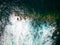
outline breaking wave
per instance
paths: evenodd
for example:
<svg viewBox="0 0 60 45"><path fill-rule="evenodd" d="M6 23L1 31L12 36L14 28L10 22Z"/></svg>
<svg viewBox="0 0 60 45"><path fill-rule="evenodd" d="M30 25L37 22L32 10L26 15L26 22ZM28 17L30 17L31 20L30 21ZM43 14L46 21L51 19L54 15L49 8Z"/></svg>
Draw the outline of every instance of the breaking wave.
<svg viewBox="0 0 60 45"><path fill-rule="evenodd" d="M36 24L37 23L33 21L33 18L25 17L26 18L25 20L23 16L16 16L14 13L10 15L9 18L9 23L8 21L4 29L5 30L3 35L1 37L0 45L52 45L55 41L56 40L52 39L53 34L56 29L56 25L54 26L51 25L56 24L54 21L54 23L50 25L49 22L44 23L42 22L38 24L40 25ZM54 38L56 38L55 36Z"/></svg>

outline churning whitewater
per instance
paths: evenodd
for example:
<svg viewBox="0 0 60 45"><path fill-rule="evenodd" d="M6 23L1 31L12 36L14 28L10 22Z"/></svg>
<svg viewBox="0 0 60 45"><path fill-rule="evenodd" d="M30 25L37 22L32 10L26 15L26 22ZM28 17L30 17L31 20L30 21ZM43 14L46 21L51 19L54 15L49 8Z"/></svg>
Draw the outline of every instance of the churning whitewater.
<svg viewBox="0 0 60 45"><path fill-rule="evenodd" d="M23 19L25 18L21 16L16 16L14 13L9 16L9 21L5 27L4 31L5 29L3 36L2 34L1 39L0 43L2 43L0 45L52 45L55 40L52 39L53 33L56 29L56 26L51 26L54 24L49 25L48 21L47 23L40 23L39 27L38 25L37 27L35 21L34 23L33 20L33 18L25 17L27 19ZM32 21L33 23L33 24L32 26Z"/></svg>

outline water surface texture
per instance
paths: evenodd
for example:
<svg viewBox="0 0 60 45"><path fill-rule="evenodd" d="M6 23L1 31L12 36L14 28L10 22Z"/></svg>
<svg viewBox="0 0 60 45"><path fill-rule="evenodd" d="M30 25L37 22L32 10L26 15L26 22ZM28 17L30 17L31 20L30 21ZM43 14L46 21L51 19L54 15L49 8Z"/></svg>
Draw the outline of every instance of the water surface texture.
<svg viewBox="0 0 60 45"><path fill-rule="evenodd" d="M44 22L46 23L41 22L38 27L38 23L37 25L36 22L34 22L33 18L31 18L27 16L25 17L27 19L23 19L25 18L22 16L19 16L14 13L16 12L14 12L9 16L8 20L9 18L9 23L8 21L4 29L5 30L3 35L1 37L1 42L0 40L1 44L2 45L51 45L56 41L52 39L53 33L56 29L56 24L54 21L50 26L49 22ZM56 38L55 36L54 38ZM32 23L33 23L33 24L32 25ZM54 25L54 26L53 27L53 25Z"/></svg>
<svg viewBox="0 0 60 45"><path fill-rule="evenodd" d="M60 5L59 4L60 2L55 0L11 0L13 1L9 0L10 1L6 0L2 1L4 0L0 0L0 45L60 45L60 6L59 8Z"/></svg>

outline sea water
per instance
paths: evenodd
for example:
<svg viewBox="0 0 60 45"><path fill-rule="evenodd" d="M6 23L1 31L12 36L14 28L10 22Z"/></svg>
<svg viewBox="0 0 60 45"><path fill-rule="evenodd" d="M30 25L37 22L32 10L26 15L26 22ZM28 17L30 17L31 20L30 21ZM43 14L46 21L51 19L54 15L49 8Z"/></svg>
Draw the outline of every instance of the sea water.
<svg viewBox="0 0 60 45"><path fill-rule="evenodd" d="M16 15L12 14L9 16L9 22L7 22L7 24L4 29L5 30L3 35L1 37L0 45L52 45L53 44L55 40L52 39L53 34L56 29L56 26L52 26L53 24L50 25L49 22L45 23L42 23L42 21L39 25L39 27L35 22L33 22L33 18L32 19L28 18L24 19L22 16L22 21L19 16L14 16ZM18 17L19 20L17 20ZM32 21L33 23L32 25Z"/></svg>

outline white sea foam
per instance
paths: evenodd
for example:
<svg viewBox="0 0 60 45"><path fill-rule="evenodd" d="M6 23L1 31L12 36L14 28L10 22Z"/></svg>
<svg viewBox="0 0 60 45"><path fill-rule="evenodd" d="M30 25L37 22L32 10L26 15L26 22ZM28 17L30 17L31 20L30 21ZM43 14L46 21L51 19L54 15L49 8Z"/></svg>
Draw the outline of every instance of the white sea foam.
<svg viewBox="0 0 60 45"><path fill-rule="evenodd" d="M0 43L1 41L1 45L53 45L51 44L55 41L52 39L53 32L57 29L55 28L57 27L49 25L48 23L46 24L42 23L44 24L40 24L40 26L37 26L35 29L33 25L32 27L32 19L29 18L25 19L21 18L23 19L21 21L19 16L15 16L13 13L11 16L10 14L9 21L11 24L8 23L5 27L4 35L2 37ZM19 18L19 20L16 19ZM46 25L48 26L45 26ZM37 30L38 30L38 31L37 32ZM35 37L34 38L34 36L35 36Z"/></svg>

